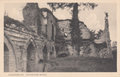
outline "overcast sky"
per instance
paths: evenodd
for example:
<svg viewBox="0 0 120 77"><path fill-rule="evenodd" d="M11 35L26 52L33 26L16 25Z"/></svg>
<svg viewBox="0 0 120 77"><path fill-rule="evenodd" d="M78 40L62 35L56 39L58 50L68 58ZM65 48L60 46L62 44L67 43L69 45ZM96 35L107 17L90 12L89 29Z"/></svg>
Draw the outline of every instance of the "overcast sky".
<svg viewBox="0 0 120 77"><path fill-rule="evenodd" d="M105 24L104 17L105 19L105 14L103 13L108 12L109 16L109 22L110 32L110 36L112 41L116 41L117 39L117 26L116 22L117 24L116 19L116 8L117 8L116 4L112 3L98 3L98 6L93 10L91 10L79 11L79 20L84 22L87 26L90 29L98 31L100 29L104 29ZM5 4L5 11L7 12L8 16L17 20L22 21L23 19L22 10L26 4L27 3L8 3L10 4ZM59 19L71 19L72 14L71 13L71 9L67 9L61 10L63 9L60 9L56 10L53 14ZM47 8L51 10L51 8L45 3L39 3L39 7L42 8Z"/></svg>

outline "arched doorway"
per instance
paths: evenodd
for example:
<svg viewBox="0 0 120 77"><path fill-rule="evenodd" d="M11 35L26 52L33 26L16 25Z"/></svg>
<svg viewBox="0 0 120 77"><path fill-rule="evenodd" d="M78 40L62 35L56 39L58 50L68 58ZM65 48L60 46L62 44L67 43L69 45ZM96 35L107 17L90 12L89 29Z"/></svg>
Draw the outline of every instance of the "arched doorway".
<svg viewBox="0 0 120 77"><path fill-rule="evenodd" d="M27 72L35 72L35 48L32 43L30 43L27 49Z"/></svg>
<svg viewBox="0 0 120 77"><path fill-rule="evenodd" d="M13 44L11 42L7 36L5 34L4 39L4 72L13 72L17 71L17 66L16 57Z"/></svg>
<svg viewBox="0 0 120 77"><path fill-rule="evenodd" d="M9 72L9 50L5 43L4 44L4 72Z"/></svg>

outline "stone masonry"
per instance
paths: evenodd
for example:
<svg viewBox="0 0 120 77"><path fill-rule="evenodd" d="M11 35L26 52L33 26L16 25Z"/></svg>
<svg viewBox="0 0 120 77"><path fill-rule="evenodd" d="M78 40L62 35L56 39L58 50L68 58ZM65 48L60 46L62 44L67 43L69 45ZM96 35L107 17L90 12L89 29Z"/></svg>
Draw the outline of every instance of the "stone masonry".
<svg viewBox="0 0 120 77"><path fill-rule="evenodd" d="M56 32L56 19L53 15L49 10L44 8L42 9L39 8L37 3L27 3L25 7L23 9L23 15L24 19L23 23L22 23L7 16L4 16L4 71L7 72L38 72L43 71L44 67L45 60L49 60L52 57L56 57L55 43L54 43ZM46 17L44 13L44 11L46 13ZM44 58L44 55L48 55L46 56ZM39 64L39 68L37 67ZM35 70L38 69L40 70ZM51 53L53 54L50 54Z"/></svg>

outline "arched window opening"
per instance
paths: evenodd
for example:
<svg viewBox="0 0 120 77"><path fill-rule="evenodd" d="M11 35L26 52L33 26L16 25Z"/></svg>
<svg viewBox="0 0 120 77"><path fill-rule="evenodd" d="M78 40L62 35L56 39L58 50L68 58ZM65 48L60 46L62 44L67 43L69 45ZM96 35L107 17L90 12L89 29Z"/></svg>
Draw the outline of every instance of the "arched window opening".
<svg viewBox="0 0 120 77"><path fill-rule="evenodd" d="M27 49L27 72L34 72L35 70L35 48L32 43L30 43Z"/></svg>

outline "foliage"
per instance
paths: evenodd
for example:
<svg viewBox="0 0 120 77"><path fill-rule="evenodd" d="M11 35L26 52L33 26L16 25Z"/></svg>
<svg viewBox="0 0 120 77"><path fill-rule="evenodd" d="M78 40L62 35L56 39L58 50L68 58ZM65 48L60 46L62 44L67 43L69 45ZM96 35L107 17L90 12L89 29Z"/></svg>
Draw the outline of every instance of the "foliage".
<svg viewBox="0 0 120 77"><path fill-rule="evenodd" d="M90 32L91 38L90 38L93 42L95 38L96 40L96 35L94 30L91 30Z"/></svg>
<svg viewBox="0 0 120 77"><path fill-rule="evenodd" d="M67 8L65 7L72 8L73 7L75 3L46 3L53 9L51 10L55 11L60 8L62 9ZM85 3L77 3L79 7L82 6L86 6L82 8L84 9L81 10L85 10L86 8L91 9L93 9L98 6L98 5L94 3L90 3L89 2Z"/></svg>
<svg viewBox="0 0 120 77"><path fill-rule="evenodd" d="M100 38L103 32L104 31L100 29L96 35L97 35L97 38Z"/></svg>

